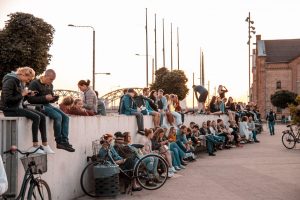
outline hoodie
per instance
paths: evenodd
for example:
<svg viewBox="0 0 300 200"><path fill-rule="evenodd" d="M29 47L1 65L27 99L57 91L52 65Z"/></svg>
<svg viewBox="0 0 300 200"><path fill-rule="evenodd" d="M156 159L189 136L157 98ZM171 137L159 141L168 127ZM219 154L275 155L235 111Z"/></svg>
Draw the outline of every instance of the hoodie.
<svg viewBox="0 0 300 200"><path fill-rule="evenodd" d="M8 108L17 108L22 107L23 96L22 95L22 91L24 88L24 87L18 78L16 74L17 73L12 72L4 76L4 77L2 81L2 89L1 96L0 109L4 110Z"/></svg>

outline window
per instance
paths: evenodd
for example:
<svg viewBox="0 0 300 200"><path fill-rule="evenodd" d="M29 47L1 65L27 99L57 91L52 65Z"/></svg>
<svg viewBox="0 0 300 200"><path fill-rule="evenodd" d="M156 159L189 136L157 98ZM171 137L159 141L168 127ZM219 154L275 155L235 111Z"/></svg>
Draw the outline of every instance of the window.
<svg viewBox="0 0 300 200"><path fill-rule="evenodd" d="M282 108L278 107L277 108L277 113L282 113Z"/></svg>
<svg viewBox="0 0 300 200"><path fill-rule="evenodd" d="M276 89L281 89L281 81L277 81L276 84Z"/></svg>

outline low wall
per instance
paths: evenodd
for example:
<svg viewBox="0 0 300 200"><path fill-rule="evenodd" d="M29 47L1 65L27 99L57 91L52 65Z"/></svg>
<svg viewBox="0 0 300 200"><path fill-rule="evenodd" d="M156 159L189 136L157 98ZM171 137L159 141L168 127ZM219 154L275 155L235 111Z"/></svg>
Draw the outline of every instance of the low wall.
<svg viewBox="0 0 300 200"><path fill-rule="evenodd" d="M48 156L48 169L47 173L43 174L42 178L46 180L52 190L53 199L58 200L66 200L81 196L83 193L80 187L80 177L82 170L86 164L86 157L92 155L92 141L100 138L101 135L108 132L113 133L120 130L122 132L127 131L131 132L134 140L138 139L139 135L136 137L135 131L137 130L136 119L132 116L128 117L128 116L117 115L115 116L94 116L88 117L74 116L70 117L69 136L70 141L76 150L75 153L70 153L66 151L56 149L55 144L53 130L53 124L51 120L48 120L47 125L47 133L49 144L56 153ZM21 149L27 149L32 145L31 126L31 121L24 118L13 118L16 120L17 132L17 146ZM192 120L200 125L203 121L210 120L216 120L220 117L209 115L186 115L184 124L188 125ZM18 159L18 168L17 173L18 181L18 186L20 186L24 174L24 170L21 161ZM145 129L152 127L152 118L148 116L144 118ZM220 116L224 121L228 120L227 116ZM2 117L0 120L4 121L12 118Z"/></svg>

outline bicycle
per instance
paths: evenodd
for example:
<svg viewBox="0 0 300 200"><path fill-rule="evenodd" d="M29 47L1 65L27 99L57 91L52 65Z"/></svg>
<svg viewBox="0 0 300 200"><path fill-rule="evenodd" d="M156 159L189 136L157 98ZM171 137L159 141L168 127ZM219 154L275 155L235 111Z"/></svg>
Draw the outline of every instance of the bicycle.
<svg viewBox="0 0 300 200"><path fill-rule="evenodd" d="M164 185L168 177L168 164L162 156L155 154L150 154L140 157L136 157L137 160L134 165L133 169L129 170L122 169L120 166L118 167L121 174L130 181L128 188L130 189L126 192L127 194L132 193L132 183L135 178L142 188L149 190L154 190L158 189ZM99 160L97 153L100 151L94 151L94 155L91 157L87 157L87 162L92 161L83 169L80 180L81 188L85 194L91 197L100 197L95 190L95 184L93 174L94 167L107 164L108 161L110 161L112 165L117 165L111 156L111 151L108 147L107 152L107 158L103 160ZM154 173L150 172L147 166L150 160L154 160L157 159L157 168L155 169L158 173L160 177L154 177ZM156 178L159 178L159 182L151 186L148 183ZM136 145L135 148L142 148L144 145Z"/></svg>
<svg viewBox="0 0 300 200"><path fill-rule="evenodd" d="M287 127L291 129L283 131L282 140L283 145L288 149L293 149L295 147L296 143L300 143L300 129L298 128L296 135L293 130L293 125L296 125L294 124L290 124L292 125L287 125Z"/></svg>
<svg viewBox="0 0 300 200"><path fill-rule="evenodd" d="M20 158L25 169L25 172L19 194L16 200L22 200L26 199L31 200L51 200L51 193L50 188L46 182L41 178L41 174L45 173L47 170L47 154L35 154L39 149L43 150L41 146L33 152L23 152L16 147L17 146L13 146L8 150L3 153L5 154L9 154L13 155L17 152L25 156ZM1 196L4 200L12 198L15 198L16 194L5 194ZM26 197L26 191L27 192L27 199ZM28 184L30 184L28 189Z"/></svg>

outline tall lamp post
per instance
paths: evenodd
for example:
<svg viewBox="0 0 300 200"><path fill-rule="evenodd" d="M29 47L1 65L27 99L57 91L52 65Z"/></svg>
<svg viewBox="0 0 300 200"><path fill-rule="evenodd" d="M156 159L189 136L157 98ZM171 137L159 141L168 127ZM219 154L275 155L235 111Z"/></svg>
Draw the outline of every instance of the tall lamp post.
<svg viewBox="0 0 300 200"><path fill-rule="evenodd" d="M68 26L72 27L85 28L91 28L93 31L93 62L92 77L92 85L94 91L95 89L95 31L94 27L90 26L82 26L70 24Z"/></svg>
<svg viewBox="0 0 300 200"><path fill-rule="evenodd" d="M137 56L144 56L148 58L148 57L152 57L152 84L154 80L155 63L154 58L153 59L152 55L144 55L137 53L134 54ZM148 76L148 72L149 70L147 64L146 66L146 87L150 86L149 85Z"/></svg>
<svg viewBox="0 0 300 200"><path fill-rule="evenodd" d="M256 33L255 31L255 27L251 25L255 23L253 22L255 21L251 20L250 11L249 14L245 21L248 23L248 43L247 41L248 47L248 60L249 58L248 62L249 68L248 76L249 80L248 85L249 95L248 97L250 102L251 99L250 94L251 96L250 92L250 88L251 88L250 84L251 68L251 40L252 36L251 35Z"/></svg>

